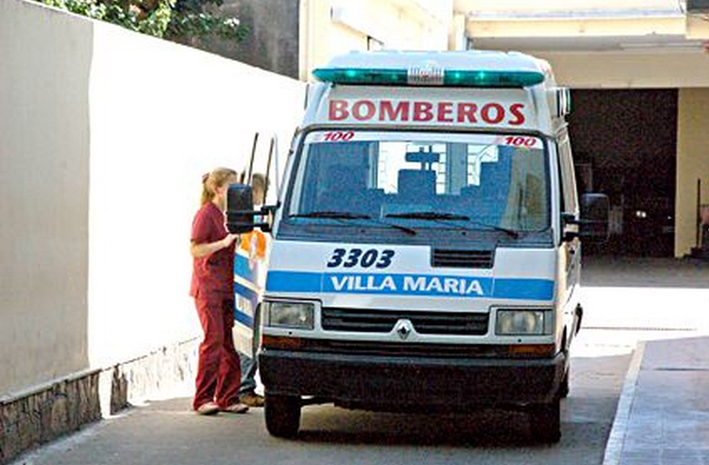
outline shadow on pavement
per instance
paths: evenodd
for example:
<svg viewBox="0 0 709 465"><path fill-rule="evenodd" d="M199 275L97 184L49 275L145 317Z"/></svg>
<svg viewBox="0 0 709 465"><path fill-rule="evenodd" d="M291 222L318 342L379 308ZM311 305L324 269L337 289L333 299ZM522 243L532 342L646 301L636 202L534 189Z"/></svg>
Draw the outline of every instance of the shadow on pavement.
<svg viewBox="0 0 709 465"><path fill-rule="evenodd" d="M691 259L655 258L636 258L604 257L584 257L582 273L582 285L594 287L643 287L666 288L686 288L709 289L709 261L703 261Z"/></svg>

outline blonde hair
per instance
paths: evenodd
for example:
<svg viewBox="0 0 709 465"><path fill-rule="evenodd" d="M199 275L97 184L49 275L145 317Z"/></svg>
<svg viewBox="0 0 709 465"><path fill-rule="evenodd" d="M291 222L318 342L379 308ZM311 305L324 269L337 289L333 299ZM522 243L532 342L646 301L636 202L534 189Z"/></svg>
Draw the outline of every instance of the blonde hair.
<svg viewBox="0 0 709 465"><path fill-rule="evenodd" d="M215 189L221 187L234 177L238 177L238 173L230 168L219 167L208 173L202 176L202 185L203 183L201 198L201 207L212 201L215 195Z"/></svg>

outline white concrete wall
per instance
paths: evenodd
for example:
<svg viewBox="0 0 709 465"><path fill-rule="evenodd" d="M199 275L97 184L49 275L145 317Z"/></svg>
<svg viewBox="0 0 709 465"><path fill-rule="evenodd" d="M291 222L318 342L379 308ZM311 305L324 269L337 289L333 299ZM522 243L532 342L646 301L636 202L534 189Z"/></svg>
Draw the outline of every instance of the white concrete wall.
<svg viewBox="0 0 709 465"><path fill-rule="evenodd" d="M566 0L539 0L532 2L525 0L498 0L491 2L484 0L454 0L457 10L472 11L482 13L506 13L512 15L522 13L557 12L596 11L634 10L639 12L650 10L677 10L680 8L674 0L624 0L620 3L616 0L585 0L581 2L570 2Z"/></svg>
<svg viewBox="0 0 709 465"><path fill-rule="evenodd" d="M357 0L356 2L344 0L301 0L300 37L300 76L302 80L311 80L310 71L327 63L332 56L354 50L367 50L369 36L377 40L387 49L414 50L446 50L453 21L453 6L451 0Z"/></svg>
<svg viewBox="0 0 709 465"><path fill-rule="evenodd" d="M350 29L363 36L365 43L368 36L375 38L383 44L385 48L407 50L445 50L447 46L447 39L453 12L452 3L448 0L360 0L356 2L339 0L331 0L332 12L331 17L334 27L331 31L331 40L328 44L333 52L341 53L342 47L337 35L342 33L341 29Z"/></svg>
<svg viewBox="0 0 709 465"><path fill-rule="evenodd" d="M247 163L255 130L263 133L260 153L267 148L267 133L277 132L282 163L302 109L304 87L301 83L205 53L19 0L4 0L0 2L0 196L0 315L0 397L84 369L106 366L200 334L199 324L188 292L191 267L188 244L191 221L199 203L201 175L217 165L243 169Z"/></svg>
<svg viewBox="0 0 709 465"><path fill-rule="evenodd" d="M90 129L88 90L92 49L92 25L24 2L0 0L0 396L43 380L86 368L88 364L87 328L88 268L88 229Z"/></svg>
<svg viewBox="0 0 709 465"><path fill-rule="evenodd" d="M709 62L707 54L701 50L672 52L653 51L641 52L601 52L597 53L567 52L556 52L529 50L520 50L550 61L559 84L575 88L597 89L602 88L680 88L709 87Z"/></svg>

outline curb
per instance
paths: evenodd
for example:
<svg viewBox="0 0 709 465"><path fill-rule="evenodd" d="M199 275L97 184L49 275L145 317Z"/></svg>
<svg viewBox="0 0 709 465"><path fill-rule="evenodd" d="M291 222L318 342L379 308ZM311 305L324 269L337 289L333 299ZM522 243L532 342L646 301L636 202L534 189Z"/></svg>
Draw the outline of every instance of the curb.
<svg viewBox="0 0 709 465"><path fill-rule="evenodd" d="M632 357L628 370L626 374L613 423L606 445L602 465L619 465L622 453L630 415L635 396L637 381L643 359L646 343L641 340L637 345Z"/></svg>

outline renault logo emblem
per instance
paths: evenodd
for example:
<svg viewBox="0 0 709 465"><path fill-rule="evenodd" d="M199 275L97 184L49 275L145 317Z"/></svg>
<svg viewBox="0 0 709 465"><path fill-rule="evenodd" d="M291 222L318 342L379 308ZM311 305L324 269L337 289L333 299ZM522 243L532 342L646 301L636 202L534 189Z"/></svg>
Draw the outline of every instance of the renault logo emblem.
<svg viewBox="0 0 709 465"><path fill-rule="evenodd" d="M413 331L414 329L412 323L408 320L399 320L395 327L395 332L397 333L401 340L406 340Z"/></svg>

